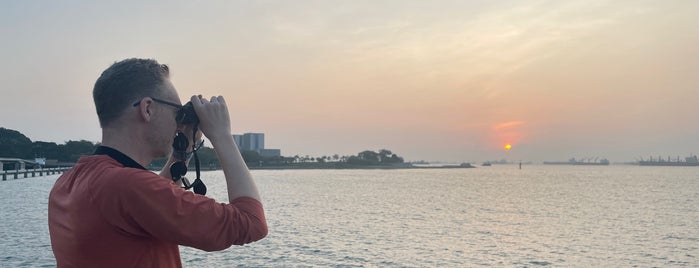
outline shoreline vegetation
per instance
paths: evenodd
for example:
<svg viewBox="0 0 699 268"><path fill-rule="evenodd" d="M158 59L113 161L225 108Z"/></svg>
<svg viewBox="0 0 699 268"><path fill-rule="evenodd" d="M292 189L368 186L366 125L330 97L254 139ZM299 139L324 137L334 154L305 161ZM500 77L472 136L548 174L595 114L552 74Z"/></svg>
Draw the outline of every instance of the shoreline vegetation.
<svg viewBox="0 0 699 268"><path fill-rule="evenodd" d="M367 150L361 152L356 155L348 156L339 156L339 155L316 157L302 156L286 157L282 156L272 157L262 157L254 151L244 151L242 154L247 166L251 170L293 170L316 169L381 169L385 170L394 169L442 169L465 168L476 168L469 163L436 165L430 165L424 162L412 163L404 162L403 158L391 152L390 150L383 149L378 152ZM212 149L203 147L206 151L200 151L200 170L220 170L221 168L215 153ZM166 161L165 157L154 161L147 167L152 170L161 170ZM194 162L190 161L189 166L189 170L194 170ZM201 161L202 153L207 161Z"/></svg>
<svg viewBox="0 0 699 268"><path fill-rule="evenodd" d="M247 163L250 170L303 170L326 169L345 169L384 170L407 169L446 169L469 168L477 168L469 163L437 165L415 165L408 163L401 165L354 165L343 163L297 163L286 165L264 165L260 166L253 163ZM221 170L221 167L201 167L200 171L210 171ZM163 166L149 166L149 170L157 171L161 170ZM189 171L194 171L194 165L190 163Z"/></svg>
<svg viewBox="0 0 699 268"><path fill-rule="evenodd" d="M341 156L337 154L326 156L313 157L306 155L264 157L255 151L242 151L241 153L249 169L253 170L310 169L435 169L476 168L468 163L446 165L428 165L424 162L408 163L400 156L387 149L382 149L377 152L369 150L362 151L355 155ZM75 141L70 140L61 145L51 142L33 141L18 131L0 127L0 157L26 159L27 163L34 162L34 164L28 164L27 168L39 168L59 166L72 166L81 156L92 155L99 143L94 143L85 140ZM198 150L198 154L201 170L220 170L221 168L218 158L213 148L204 146ZM161 170L166 162L167 158L159 158L151 162L146 168L152 170ZM3 169L15 169L14 165L5 165ZM190 161L189 170L194 169L194 161Z"/></svg>
<svg viewBox="0 0 699 268"><path fill-rule="evenodd" d="M468 163L464 163L459 165L447 165L431 166L423 165L425 166L413 165L408 163L404 165L370 166L360 166L343 164L331 165L301 165L279 166L261 166L263 167L247 166L252 170L264 170L287 169L381 169L385 170L396 169L443 169L466 168L474 168L476 167Z"/></svg>

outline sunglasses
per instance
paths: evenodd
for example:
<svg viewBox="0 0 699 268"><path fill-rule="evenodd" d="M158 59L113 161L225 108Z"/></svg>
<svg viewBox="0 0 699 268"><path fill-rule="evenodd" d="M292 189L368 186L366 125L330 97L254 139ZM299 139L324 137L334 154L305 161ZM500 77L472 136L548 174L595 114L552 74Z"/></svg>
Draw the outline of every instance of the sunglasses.
<svg viewBox="0 0 699 268"><path fill-rule="evenodd" d="M152 97L149 97L155 102L170 106L177 109L176 120L178 122L182 122L186 116L186 114L182 108L185 106L181 105L171 102ZM137 107L142 101L142 99L133 104L133 107Z"/></svg>
<svg viewBox="0 0 699 268"><path fill-rule="evenodd" d="M155 98L154 97L150 97L153 101L170 106L175 108L179 110L180 109L184 106L178 104ZM140 100L133 104L133 107L135 107L139 105L142 101L143 100Z"/></svg>

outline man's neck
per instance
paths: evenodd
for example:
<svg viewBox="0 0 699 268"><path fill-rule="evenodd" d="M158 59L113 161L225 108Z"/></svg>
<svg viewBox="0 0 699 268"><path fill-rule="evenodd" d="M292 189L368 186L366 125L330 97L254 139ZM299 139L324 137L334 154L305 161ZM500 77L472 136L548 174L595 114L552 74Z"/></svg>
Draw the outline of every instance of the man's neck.
<svg viewBox="0 0 699 268"><path fill-rule="evenodd" d="M142 166L146 166L153 160L146 148L149 148L147 144L142 144L144 139L134 136L138 134L134 132L128 133L120 133L117 131L109 129L102 129L102 141L101 145L104 146L109 147L118 151L129 157Z"/></svg>

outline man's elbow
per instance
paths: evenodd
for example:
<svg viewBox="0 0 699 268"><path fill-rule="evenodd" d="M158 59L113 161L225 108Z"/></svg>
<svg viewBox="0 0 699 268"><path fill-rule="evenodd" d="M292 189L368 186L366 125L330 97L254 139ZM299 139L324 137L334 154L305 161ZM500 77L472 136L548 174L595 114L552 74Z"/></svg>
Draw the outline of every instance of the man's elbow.
<svg viewBox="0 0 699 268"><path fill-rule="evenodd" d="M232 244L238 245L242 245L258 241L262 239L268 235L268 228L266 220L262 219L263 220L253 222L249 227L244 234L240 234L240 238Z"/></svg>
<svg viewBox="0 0 699 268"><path fill-rule="evenodd" d="M268 229L266 224L257 228L253 231L247 233L234 240L218 239L214 240L215 242L200 246L198 248L205 251L209 252L218 251L224 250L234 245L242 246L243 245L258 241L262 239L268 235Z"/></svg>
<svg viewBox="0 0 699 268"><path fill-rule="evenodd" d="M233 245L243 245L258 241L262 239L268 235L268 227L266 221L262 220L263 221L252 221L248 227L242 230L238 231L237 235L232 236L231 238L236 237L233 239L226 239L225 236L220 236L214 239L208 240L212 242L205 245L198 247L202 250L210 252L215 251L225 250Z"/></svg>
<svg viewBox="0 0 699 268"><path fill-rule="evenodd" d="M268 235L268 227L266 221L263 221L258 228L257 236L256 238L255 236L253 241L258 241L264 238Z"/></svg>

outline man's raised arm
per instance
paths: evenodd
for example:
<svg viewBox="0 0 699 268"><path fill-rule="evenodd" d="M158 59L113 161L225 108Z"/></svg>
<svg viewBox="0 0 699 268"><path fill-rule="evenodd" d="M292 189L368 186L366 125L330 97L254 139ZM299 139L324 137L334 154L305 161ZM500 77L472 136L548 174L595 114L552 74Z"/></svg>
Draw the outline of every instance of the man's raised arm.
<svg viewBox="0 0 699 268"><path fill-rule="evenodd" d="M222 96L213 97L209 100L194 95L191 99L193 106L200 120L200 128L203 133L211 142L218 156L226 179L229 201L230 202L240 197L249 197L261 201L260 195L251 175L232 136L230 124L230 117L225 100Z"/></svg>

